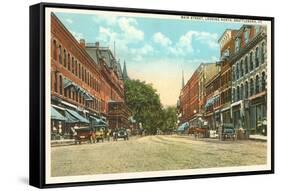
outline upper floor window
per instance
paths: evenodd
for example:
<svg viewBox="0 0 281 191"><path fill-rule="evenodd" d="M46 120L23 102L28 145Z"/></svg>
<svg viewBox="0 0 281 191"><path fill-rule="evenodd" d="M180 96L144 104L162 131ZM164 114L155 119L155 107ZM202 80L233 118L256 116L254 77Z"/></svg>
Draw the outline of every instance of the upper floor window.
<svg viewBox="0 0 281 191"><path fill-rule="evenodd" d="M259 89L260 85L259 87L260 82L258 74L256 77L256 94L260 92L259 90L261 89Z"/></svg>
<svg viewBox="0 0 281 191"><path fill-rule="evenodd" d="M241 78L244 74L244 70L243 67L244 63L243 65L243 60L241 60L240 65Z"/></svg>
<svg viewBox="0 0 281 191"><path fill-rule="evenodd" d="M250 81L250 95L251 97L254 93L254 83L252 78Z"/></svg>
<svg viewBox="0 0 281 191"><path fill-rule="evenodd" d="M262 86L262 91L265 91L266 87L266 79L265 72L262 72L262 83L261 88Z"/></svg>
<svg viewBox="0 0 281 191"><path fill-rule="evenodd" d="M70 72L70 54L68 52L68 60L67 58L68 63L68 67L67 67Z"/></svg>
<svg viewBox="0 0 281 191"><path fill-rule="evenodd" d="M258 67L259 65L259 49L260 48L256 47L255 56L255 66Z"/></svg>
<svg viewBox="0 0 281 191"><path fill-rule="evenodd" d="M244 37L246 45L249 41L249 35L250 37L249 33L250 33L249 29L246 29L244 32Z"/></svg>
<svg viewBox="0 0 281 191"><path fill-rule="evenodd" d="M250 71L253 70L253 52L251 52L250 55Z"/></svg>
<svg viewBox="0 0 281 191"><path fill-rule="evenodd" d="M236 38L235 43L235 52L238 52L240 49L240 38Z"/></svg>
<svg viewBox="0 0 281 191"><path fill-rule="evenodd" d="M67 61L67 56L65 48L64 50L63 56L64 62L63 60L64 66L65 67L66 67Z"/></svg>
<svg viewBox="0 0 281 191"><path fill-rule="evenodd" d="M74 57L72 57L72 64L71 65L73 75L74 73Z"/></svg>
<svg viewBox="0 0 281 191"><path fill-rule="evenodd" d="M56 40L53 40L53 57L56 61L57 59L57 44Z"/></svg>
<svg viewBox="0 0 281 191"><path fill-rule="evenodd" d="M59 47L59 63L62 64L62 48L60 44Z"/></svg>
<svg viewBox="0 0 281 191"><path fill-rule="evenodd" d="M241 99L244 99L244 88L243 84L241 84L240 89L241 92L239 93L241 93L240 96Z"/></svg>
<svg viewBox="0 0 281 191"><path fill-rule="evenodd" d="M237 62L236 67L236 79L239 79L239 64Z"/></svg>
<svg viewBox="0 0 281 191"><path fill-rule="evenodd" d="M236 89L238 90L236 90L237 92L236 91L237 95L236 98L237 96L237 101L241 100L240 99L240 89L238 85Z"/></svg>
<svg viewBox="0 0 281 191"><path fill-rule="evenodd" d="M246 56L244 62L245 70L245 74L249 73L248 72L248 56Z"/></svg>
<svg viewBox="0 0 281 191"><path fill-rule="evenodd" d="M255 32L257 35L260 31L260 27L261 26L257 25L255 27Z"/></svg>
<svg viewBox="0 0 281 191"><path fill-rule="evenodd" d="M248 81L246 81L245 84L245 98L248 98Z"/></svg>
<svg viewBox="0 0 281 191"><path fill-rule="evenodd" d="M261 48L261 64L263 64L265 60L265 42L263 42Z"/></svg>
<svg viewBox="0 0 281 191"><path fill-rule="evenodd" d="M59 92L62 96L63 94L63 80L61 74L59 77Z"/></svg>

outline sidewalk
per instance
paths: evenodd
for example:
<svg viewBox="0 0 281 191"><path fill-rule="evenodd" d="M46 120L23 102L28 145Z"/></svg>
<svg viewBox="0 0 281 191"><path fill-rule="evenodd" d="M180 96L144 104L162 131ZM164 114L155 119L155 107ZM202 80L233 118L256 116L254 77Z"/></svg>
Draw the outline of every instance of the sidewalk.
<svg viewBox="0 0 281 191"><path fill-rule="evenodd" d="M263 141L267 141L267 136L259 135L250 135L249 138L250 140Z"/></svg>
<svg viewBox="0 0 281 191"><path fill-rule="evenodd" d="M54 146L63 146L70 145L75 143L75 139L62 139L60 140L51 140L51 144L52 148Z"/></svg>

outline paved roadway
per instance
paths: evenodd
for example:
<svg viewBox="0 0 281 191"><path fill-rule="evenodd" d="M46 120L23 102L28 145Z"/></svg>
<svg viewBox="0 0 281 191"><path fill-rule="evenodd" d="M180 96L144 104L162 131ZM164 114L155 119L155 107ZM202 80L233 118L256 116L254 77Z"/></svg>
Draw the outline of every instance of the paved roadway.
<svg viewBox="0 0 281 191"><path fill-rule="evenodd" d="M52 147L51 154L51 176L83 175L100 174L107 173L134 172L149 171L185 169L229 166L266 164L266 142L246 141L225 141L221 142L217 140L206 139L196 140L192 137L187 137L159 135L157 136L149 136L137 138L133 138L128 141L120 140L116 142L108 142L93 144L72 145L66 146Z"/></svg>

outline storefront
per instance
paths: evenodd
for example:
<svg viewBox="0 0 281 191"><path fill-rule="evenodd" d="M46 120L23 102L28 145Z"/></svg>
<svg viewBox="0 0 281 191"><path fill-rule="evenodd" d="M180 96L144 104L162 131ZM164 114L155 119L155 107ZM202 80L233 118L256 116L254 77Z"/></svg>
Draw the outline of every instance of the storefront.
<svg viewBox="0 0 281 191"><path fill-rule="evenodd" d="M267 117L266 119L267 113L266 100L266 96L261 96L250 100L250 124L251 134L266 134L266 125Z"/></svg>

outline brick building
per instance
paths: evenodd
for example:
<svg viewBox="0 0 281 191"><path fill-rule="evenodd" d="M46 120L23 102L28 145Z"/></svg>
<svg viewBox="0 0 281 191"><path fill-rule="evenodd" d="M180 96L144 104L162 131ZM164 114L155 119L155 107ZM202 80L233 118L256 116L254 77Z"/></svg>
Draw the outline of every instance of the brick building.
<svg viewBox="0 0 281 191"><path fill-rule="evenodd" d="M235 37L237 33L237 30L235 30L227 29L222 35L218 41L220 45L220 53L221 75L221 81L220 94L221 108L220 112L221 116L220 122L225 124L229 124L232 123L231 114L231 103L232 93L231 89L232 85L232 69L230 61L229 63L229 58L234 55L235 47Z"/></svg>
<svg viewBox="0 0 281 191"><path fill-rule="evenodd" d="M243 25L236 34L235 39L235 53L229 60L232 66L232 102L231 106L232 110L233 121L235 128L244 128L249 133L267 133L258 126L265 121L266 123L267 99L266 87L267 83L267 58L266 49L267 45L266 36L266 27L258 25Z"/></svg>
<svg viewBox="0 0 281 191"><path fill-rule="evenodd" d="M121 68L109 49L104 48L102 49L97 48L99 56L93 57L89 52L86 45L85 40L81 39L79 43L68 30L64 26L53 13L51 17L51 97L52 111L56 111L57 115L61 114L64 119L58 120L52 117L52 129L57 131L59 127L59 131L66 135L71 134L71 130L74 125L83 126L93 126L97 121L107 126L108 120L108 105L109 101L113 101L124 102L124 84L122 78Z"/></svg>

